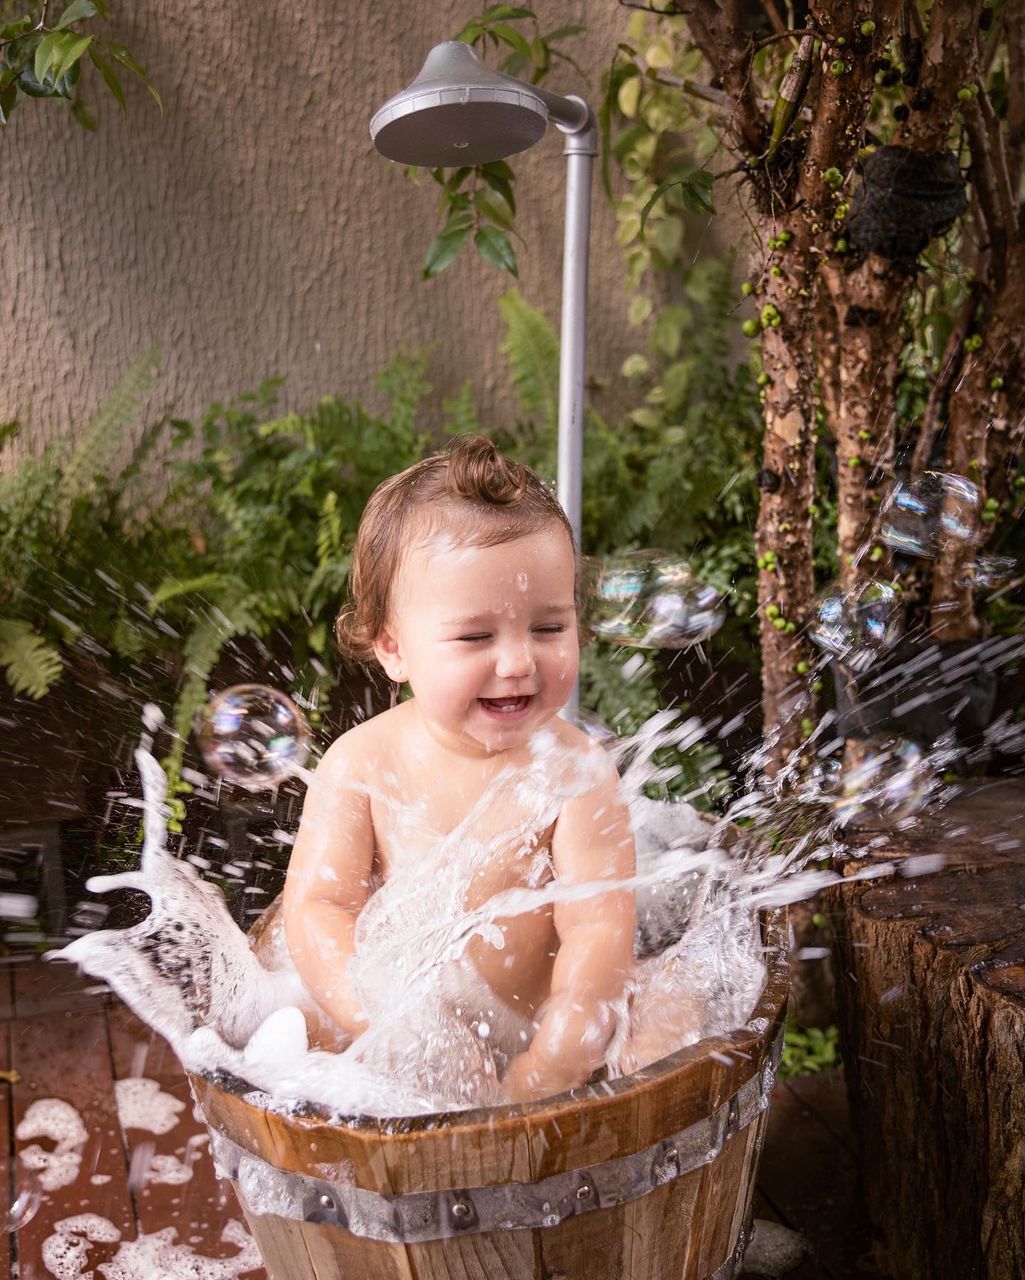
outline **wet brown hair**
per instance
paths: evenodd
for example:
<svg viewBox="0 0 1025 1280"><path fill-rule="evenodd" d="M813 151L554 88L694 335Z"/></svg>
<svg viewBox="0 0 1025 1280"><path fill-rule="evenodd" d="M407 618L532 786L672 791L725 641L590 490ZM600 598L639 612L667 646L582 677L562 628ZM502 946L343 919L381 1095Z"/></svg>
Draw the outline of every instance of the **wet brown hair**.
<svg viewBox="0 0 1025 1280"><path fill-rule="evenodd" d="M404 555L416 542L439 530L457 527L461 544L469 546L494 546L523 537L552 524L563 528L573 546L573 532L561 505L532 469L505 457L482 435L459 438L449 449L429 457L383 482L371 495L359 522L349 579L349 599L336 620L336 636L342 652L359 662L373 659L373 643L387 623L393 586Z"/></svg>

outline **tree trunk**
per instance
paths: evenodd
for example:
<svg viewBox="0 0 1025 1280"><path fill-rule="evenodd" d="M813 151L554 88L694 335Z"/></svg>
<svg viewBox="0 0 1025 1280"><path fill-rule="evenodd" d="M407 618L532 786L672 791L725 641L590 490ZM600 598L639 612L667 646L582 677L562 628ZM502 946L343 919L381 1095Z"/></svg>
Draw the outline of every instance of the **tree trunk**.
<svg viewBox="0 0 1025 1280"><path fill-rule="evenodd" d="M1016 471L1025 420L1023 414L1025 339L1020 320L1020 303L1025 287L1025 241L1019 233L1007 252L1005 282L992 307L992 322L978 325L985 343L978 354L969 355L950 399L945 464L947 471L967 477L979 486L983 520L980 543L997 515L997 509L985 507L988 495L996 504L1007 499L1011 471ZM971 640L978 634L971 567L979 548L971 543L950 539L934 564L932 591L932 632L940 642Z"/></svg>
<svg viewBox="0 0 1025 1280"><path fill-rule="evenodd" d="M767 732L779 733L773 756L779 762L798 746L805 735L801 722L810 714L811 699L807 679L813 654L805 632L814 595L812 528L810 512L814 497L814 459L812 381L809 357L814 314L808 306L792 310L783 294L797 292L783 282L766 293L766 306L775 306L774 295L780 302L781 327L766 327L762 341L762 366L771 379L766 388L762 468L759 479L762 494L755 533L760 567L758 591L762 661L762 711ZM795 274L798 280L805 278L798 264Z"/></svg>
<svg viewBox="0 0 1025 1280"><path fill-rule="evenodd" d="M892 263L870 253L853 270L844 272L836 259L822 268L822 276L835 310L835 326L839 341L838 365L839 401L831 422L836 447L837 533L841 591L850 592L867 576L889 576L891 557L880 545L879 556L870 546L877 503L884 491L883 482L892 476L895 445L894 393L899 375L902 319L911 284L910 277L897 271Z"/></svg>
<svg viewBox="0 0 1025 1280"><path fill-rule="evenodd" d="M923 825L873 854L877 860L943 850L949 859L941 873L841 887L834 899L843 1055L860 1153L864 1195L876 1236L876 1264L886 1276L954 1280L1019 1280L1025 1273L1025 948L1023 941L1025 854L1021 838L1008 839L1025 809L1025 783L1017 780L981 786L946 809L944 824Z"/></svg>

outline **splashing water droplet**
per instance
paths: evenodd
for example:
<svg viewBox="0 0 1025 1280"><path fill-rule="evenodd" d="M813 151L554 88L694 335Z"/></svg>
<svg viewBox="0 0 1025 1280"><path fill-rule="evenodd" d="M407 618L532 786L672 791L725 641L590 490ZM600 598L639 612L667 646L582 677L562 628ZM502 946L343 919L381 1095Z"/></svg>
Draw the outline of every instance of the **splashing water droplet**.
<svg viewBox="0 0 1025 1280"><path fill-rule="evenodd" d="M43 1195L38 1180L29 1169L21 1167L18 1174L19 1191L8 1210L4 1230L7 1234L19 1231L33 1219L41 1206Z"/></svg>
<svg viewBox="0 0 1025 1280"><path fill-rule="evenodd" d="M977 538L980 526L979 517L980 497L978 487L965 477L953 473L925 472L918 478L896 485L885 503L880 533L881 540L892 548L907 555L928 558L937 556L949 541L972 542Z"/></svg>
<svg viewBox="0 0 1025 1280"><path fill-rule="evenodd" d="M842 792L835 801L834 808L841 826L846 825L854 819L861 821L877 819L886 823L893 823L912 816L921 810L935 790L936 776L928 758L916 743L906 740L896 740L875 750L870 750L856 766L846 771L843 777Z"/></svg>
<svg viewBox="0 0 1025 1280"><path fill-rule="evenodd" d="M706 640L722 626L726 616L718 592L696 579L690 566L657 550L644 550L616 557L592 570L595 581L591 611L591 624L595 633L608 640L636 647L659 649L688 647Z"/></svg>
<svg viewBox="0 0 1025 1280"><path fill-rule="evenodd" d="M293 770L304 763L309 747L310 730L303 712L283 693L268 686L254 684L233 686L212 697L200 716L196 740L209 770L232 782L251 788L274 786L292 774Z"/></svg>
<svg viewBox="0 0 1025 1280"><path fill-rule="evenodd" d="M810 637L815 644L854 669L864 669L880 651L891 648L900 638L903 631L903 606L900 591L888 583L868 582L846 596L829 589L819 597Z"/></svg>

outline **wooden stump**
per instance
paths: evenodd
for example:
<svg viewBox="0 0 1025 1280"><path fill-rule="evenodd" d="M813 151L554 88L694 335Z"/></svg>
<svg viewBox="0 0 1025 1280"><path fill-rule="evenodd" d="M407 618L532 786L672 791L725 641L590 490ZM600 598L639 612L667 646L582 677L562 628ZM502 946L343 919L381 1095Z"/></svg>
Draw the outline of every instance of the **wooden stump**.
<svg viewBox="0 0 1025 1280"><path fill-rule="evenodd" d="M932 1280L1022 1280L1025 1267L1025 782L1015 780L976 785L930 822L919 825L912 835L893 835L865 861L944 853L948 862L939 872L843 885L833 903L842 1044L863 1185L880 1271L896 1280L924 1276Z"/></svg>

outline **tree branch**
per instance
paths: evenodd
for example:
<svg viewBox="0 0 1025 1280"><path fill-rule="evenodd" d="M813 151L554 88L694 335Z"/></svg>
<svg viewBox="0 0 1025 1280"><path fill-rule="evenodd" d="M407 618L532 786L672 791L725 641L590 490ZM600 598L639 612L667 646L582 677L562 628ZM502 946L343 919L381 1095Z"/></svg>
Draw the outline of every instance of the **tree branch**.
<svg viewBox="0 0 1025 1280"><path fill-rule="evenodd" d="M800 182L801 195L816 206L820 206L827 193L821 175L828 168L836 166L844 170L849 168L861 143L869 100L874 87L874 75L870 59L857 59L847 75L823 74L819 79L819 93ZM826 32L827 40L834 30L839 34L845 29L838 24L847 16L847 5L824 5L821 1L810 6L809 16L817 28ZM890 33L890 22L882 15L876 39L881 45Z"/></svg>
<svg viewBox="0 0 1025 1280"><path fill-rule="evenodd" d="M1025 0L1006 0L1004 19L1008 60L1008 74L1007 91L1008 95L1006 140L1007 164L1011 191L1020 192L1025 162Z"/></svg>
<svg viewBox="0 0 1025 1280"><path fill-rule="evenodd" d="M984 225L986 242L991 254L989 266L995 292L1001 292L1006 274L1006 256L1009 239L1014 233L1015 217L999 127L983 87L963 113L972 161L971 179Z"/></svg>
<svg viewBox="0 0 1025 1280"><path fill-rule="evenodd" d="M726 91L678 77L665 72L656 72L651 69L639 58L629 59L637 67L643 79L665 87L674 89L712 105L721 111L727 112L733 110L733 103Z"/></svg>
<svg viewBox="0 0 1025 1280"><path fill-rule="evenodd" d="M911 461L911 473L916 476L928 468L933 448L952 388L962 371L965 357L964 342L972 328L979 303L978 287L971 289L962 303L955 323L949 335L941 358L939 370L932 384ZM977 268L978 275L984 273L985 250L980 252Z"/></svg>
<svg viewBox="0 0 1025 1280"><path fill-rule="evenodd" d="M929 103L925 109L914 109L901 127L896 142L918 152L937 152L946 149L952 121L962 104L958 98L959 90L976 81L979 63L978 34L983 0L934 0L930 15L928 30L923 33L921 74L912 99ZM912 6L910 11L913 18L918 19L917 10Z"/></svg>
<svg viewBox="0 0 1025 1280"><path fill-rule="evenodd" d="M756 54L765 48L784 39L794 38L798 40L806 36L810 36L821 41L826 44L830 44L828 37L818 30L808 28L790 29L789 28L759 40L754 44L752 53Z"/></svg>

